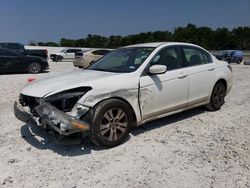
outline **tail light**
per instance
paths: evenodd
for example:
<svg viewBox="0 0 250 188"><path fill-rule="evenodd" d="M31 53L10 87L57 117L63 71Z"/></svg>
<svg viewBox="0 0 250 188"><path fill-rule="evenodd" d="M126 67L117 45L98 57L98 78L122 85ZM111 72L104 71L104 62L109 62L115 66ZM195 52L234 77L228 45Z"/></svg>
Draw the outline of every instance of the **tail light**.
<svg viewBox="0 0 250 188"><path fill-rule="evenodd" d="M231 72L233 72L232 67L231 65L227 65L227 66Z"/></svg>

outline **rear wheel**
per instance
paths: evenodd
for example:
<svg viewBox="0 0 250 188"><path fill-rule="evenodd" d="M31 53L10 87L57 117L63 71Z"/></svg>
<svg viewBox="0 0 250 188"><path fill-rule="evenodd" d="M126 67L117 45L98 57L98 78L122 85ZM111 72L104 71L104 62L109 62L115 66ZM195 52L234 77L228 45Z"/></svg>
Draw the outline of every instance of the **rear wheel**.
<svg viewBox="0 0 250 188"><path fill-rule="evenodd" d="M212 94L210 100L210 102L206 107L210 110L214 111L219 110L224 103L224 101L226 94L226 88L224 84L222 83L224 82L219 82L217 83L216 83L213 89Z"/></svg>
<svg viewBox="0 0 250 188"><path fill-rule="evenodd" d="M132 119L132 115L130 109L128 105L122 101L116 99L112 99L100 103L94 110L93 108L93 117L91 121L90 138L96 145L106 147L112 147L116 146L120 144L127 138L129 133L131 129Z"/></svg>
<svg viewBox="0 0 250 188"><path fill-rule="evenodd" d="M28 72L31 73L37 73L41 72L42 69L40 64L36 62L32 63L28 66Z"/></svg>
<svg viewBox="0 0 250 188"><path fill-rule="evenodd" d="M57 56L56 59L57 62L61 62L63 59L63 57L61 56Z"/></svg>

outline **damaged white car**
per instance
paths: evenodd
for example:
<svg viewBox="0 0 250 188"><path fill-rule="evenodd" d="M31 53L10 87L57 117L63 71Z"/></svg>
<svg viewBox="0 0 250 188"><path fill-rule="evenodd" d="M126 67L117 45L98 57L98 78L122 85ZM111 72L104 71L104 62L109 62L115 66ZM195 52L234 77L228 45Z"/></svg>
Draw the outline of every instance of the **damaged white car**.
<svg viewBox="0 0 250 188"><path fill-rule="evenodd" d="M117 49L102 58L84 70L80 70L40 80L34 81L24 87L21 92L19 100L14 103L14 113L19 120L40 125L47 129L53 130L58 135L68 135L79 134L89 137L95 144L105 147L113 147L123 142L127 137L132 127L140 125L146 122L202 105L204 105L211 110L219 110L224 103L224 99L226 95L230 90L232 86L232 67L226 62L217 60L214 56L204 49L196 45L184 43L172 43L163 42L159 43L148 43L129 46Z"/></svg>

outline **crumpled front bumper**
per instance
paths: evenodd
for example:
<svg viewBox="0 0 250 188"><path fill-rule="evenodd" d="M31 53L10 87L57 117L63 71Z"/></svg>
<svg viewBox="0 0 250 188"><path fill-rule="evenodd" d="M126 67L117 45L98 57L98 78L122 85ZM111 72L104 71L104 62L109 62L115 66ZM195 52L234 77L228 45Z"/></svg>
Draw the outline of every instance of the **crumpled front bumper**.
<svg viewBox="0 0 250 188"><path fill-rule="evenodd" d="M65 136L76 133L88 131L90 127L88 123L61 111L56 108L48 103L43 103L36 107L36 110L40 118L40 121L25 109L22 107L23 106L16 101L15 100L14 107L14 113L17 119L18 119L23 122L27 123L36 124L36 125L41 124L45 128L48 126L52 129L59 133L61 135L65 135Z"/></svg>

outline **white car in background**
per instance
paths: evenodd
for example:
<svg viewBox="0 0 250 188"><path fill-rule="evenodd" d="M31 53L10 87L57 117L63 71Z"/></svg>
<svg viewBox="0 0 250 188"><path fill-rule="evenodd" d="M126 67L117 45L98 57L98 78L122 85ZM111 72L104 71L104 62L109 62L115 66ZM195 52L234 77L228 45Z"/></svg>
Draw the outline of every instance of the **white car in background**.
<svg viewBox="0 0 250 188"><path fill-rule="evenodd" d="M218 60L210 53L204 49L196 45L183 43L158 42L160 43L151 43L139 44L116 49L85 69L80 70L32 82L24 87L21 92L19 100L14 105L14 111L17 118L24 122L40 124L45 128L52 130L59 135L70 135L79 133L82 135L88 135L95 144L105 147L113 147L120 144L126 140L130 131L133 126L138 126L146 122L160 118L199 106L205 105L208 109L215 111L219 110L224 103L224 98L231 88L233 79L231 66L227 62Z"/></svg>
<svg viewBox="0 0 250 188"><path fill-rule="evenodd" d="M67 48L68 49L64 49L62 50L58 53L51 54L50 57L51 60L56 62L66 60L73 60L75 56L75 53L83 51L81 50L83 49L79 49Z"/></svg>
<svg viewBox="0 0 250 188"><path fill-rule="evenodd" d="M113 50L109 49L94 49L96 50L92 50L84 52L77 52L74 59L73 64L75 67L84 68L88 67L91 64L98 60L102 57Z"/></svg>

